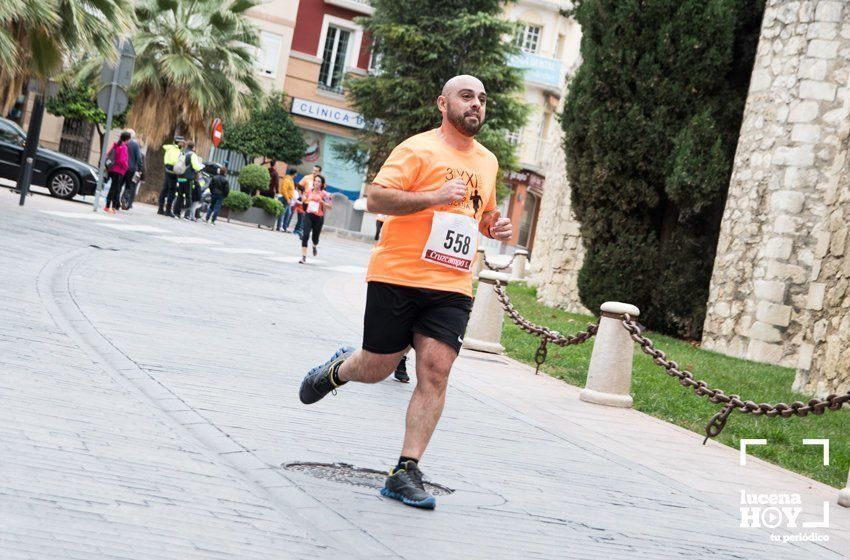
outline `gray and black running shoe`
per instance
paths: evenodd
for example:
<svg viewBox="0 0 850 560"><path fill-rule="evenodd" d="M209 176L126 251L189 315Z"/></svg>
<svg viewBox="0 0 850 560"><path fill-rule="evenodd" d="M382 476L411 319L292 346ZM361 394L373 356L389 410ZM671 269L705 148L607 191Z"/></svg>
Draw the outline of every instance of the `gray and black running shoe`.
<svg viewBox="0 0 850 560"><path fill-rule="evenodd" d="M313 404L340 386L334 383L331 374L331 370L351 355L356 350L351 347L342 347L326 362L312 369L307 373L302 381L299 394L301 402L305 404Z"/></svg>
<svg viewBox="0 0 850 560"><path fill-rule="evenodd" d="M414 461L407 461L399 468L394 468L386 480L384 488L380 491L381 495L401 501L405 504L414 507L426 509L434 509L436 505L436 499L425 490L421 472Z"/></svg>

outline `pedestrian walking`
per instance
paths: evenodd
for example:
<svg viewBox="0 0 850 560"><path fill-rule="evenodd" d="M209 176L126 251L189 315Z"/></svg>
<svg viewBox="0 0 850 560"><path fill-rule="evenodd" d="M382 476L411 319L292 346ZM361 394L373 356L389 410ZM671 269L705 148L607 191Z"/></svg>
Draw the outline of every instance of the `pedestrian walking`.
<svg viewBox="0 0 850 560"><path fill-rule="evenodd" d="M300 264L306 264L308 243L312 236L312 253L314 257L318 255L318 247L320 235L323 225L325 212L332 207L331 198L325 187L325 178L321 175L315 175L312 190L305 196L305 210L303 226L303 231L301 237L302 244Z"/></svg>
<svg viewBox="0 0 850 560"><path fill-rule="evenodd" d="M128 169L129 161L127 143L130 139L130 134L125 131L120 134L119 140L114 143L107 155L109 162L107 169L110 180L110 186L104 210L114 214L120 209L120 199L125 176Z"/></svg>
<svg viewBox="0 0 850 560"><path fill-rule="evenodd" d="M230 188L226 177L227 171L226 165L218 169L218 174L211 179L210 188L210 204L203 222L214 225L224 200L228 196Z"/></svg>
<svg viewBox="0 0 850 560"><path fill-rule="evenodd" d="M292 212L292 201L295 191L294 176L297 171L295 168L289 168L281 181L278 199L284 206L284 212L278 217L275 228L277 231L288 232L289 225L291 220Z"/></svg>
<svg viewBox="0 0 850 560"><path fill-rule="evenodd" d="M447 81L436 103L442 116L440 127L408 138L393 150L375 178L367 202L368 211L390 215L372 253L366 277L368 283L362 348L341 347L328 361L310 370L302 381L299 397L304 404L312 404L349 382L376 383L388 377L412 345L417 354L417 383L408 406L404 439L399 460L391 470L380 493L414 507L434 508L437 502L425 489L419 464L438 423L445 401L449 374L460 349L472 306L471 267L479 234L502 241L509 239L512 231L510 219L502 218L496 208L497 158L473 138L485 120L487 95L482 82L473 76L457 76ZM472 196L479 196L481 204L474 209Z"/></svg>
<svg viewBox="0 0 850 560"><path fill-rule="evenodd" d="M163 158L165 170L163 183L158 200L158 214L174 217L173 208L178 185L178 174L174 171L174 167L179 161L185 146L185 139L181 136L175 136L174 143L163 145L162 149L164 152Z"/></svg>
<svg viewBox="0 0 850 560"><path fill-rule="evenodd" d="M126 130L130 135L130 139L127 143L128 157L128 168L124 178L124 191L122 195L122 208L130 210L133 205L138 185L141 180L144 168L144 156L133 129Z"/></svg>

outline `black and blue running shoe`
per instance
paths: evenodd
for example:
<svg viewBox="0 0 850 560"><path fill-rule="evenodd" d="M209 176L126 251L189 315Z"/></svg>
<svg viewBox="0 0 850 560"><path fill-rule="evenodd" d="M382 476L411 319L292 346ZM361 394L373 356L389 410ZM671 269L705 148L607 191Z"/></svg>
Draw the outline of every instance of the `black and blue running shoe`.
<svg viewBox="0 0 850 560"><path fill-rule="evenodd" d="M331 373L333 369L352 354L356 350L351 347L342 347L325 363L310 370L303 379L300 388L299 394L301 402L305 404L312 404L318 401L331 392L336 390L342 384L335 384L332 377Z"/></svg>
<svg viewBox="0 0 850 560"><path fill-rule="evenodd" d="M385 485L380 492L383 496L398 500L409 506L426 509L434 509L436 505L436 499L425 490L421 472L414 461L407 461L399 467L393 469L386 480Z"/></svg>

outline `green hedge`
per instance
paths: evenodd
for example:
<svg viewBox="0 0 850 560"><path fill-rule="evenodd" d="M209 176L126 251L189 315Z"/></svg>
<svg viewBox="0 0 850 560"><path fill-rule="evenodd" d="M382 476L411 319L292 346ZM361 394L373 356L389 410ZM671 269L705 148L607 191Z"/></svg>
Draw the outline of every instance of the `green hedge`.
<svg viewBox="0 0 850 560"><path fill-rule="evenodd" d="M242 168L239 174L238 179L239 184L243 191L252 195L255 191L267 191L270 181L270 174L268 169L258 164L248 164Z"/></svg>
<svg viewBox="0 0 850 560"><path fill-rule="evenodd" d="M251 197L247 194L239 191L231 190L223 202L224 207L235 213L247 211L253 205Z"/></svg>
<svg viewBox="0 0 850 560"><path fill-rule="evenodd" d="M274 217L279 217L284 211L284 207L282 203L272 198L265 196L257 195L252 198L253 206L261 208Z"/></svg>

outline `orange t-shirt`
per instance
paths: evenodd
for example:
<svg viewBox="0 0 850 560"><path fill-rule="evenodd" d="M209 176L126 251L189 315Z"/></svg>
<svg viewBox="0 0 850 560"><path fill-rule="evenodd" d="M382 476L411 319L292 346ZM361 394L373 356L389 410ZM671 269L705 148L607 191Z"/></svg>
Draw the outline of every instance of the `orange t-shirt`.
<svg viewBox="0 0 850 560"><path fill-rule="evenodd" d="M372 183L382 187L413 192L436 191L446 182L460 176L467 182L467 194L465 198L450 205L430 208L405 216L388 216L383 227L380 240L373 249L366 277L366 281L377 281L406 286L456 292L472 296L471 271L457 270L423 259L423 250L429 238L435 211L462 214L480 222L483 213L496 209L496 183L498 172L497 157L476 141L470 151L457 150L440 139L435 129L407 139L394 149Z"/></svg>

